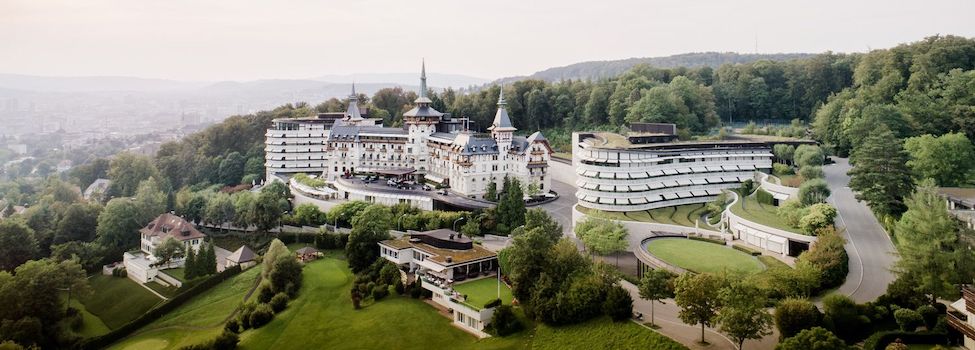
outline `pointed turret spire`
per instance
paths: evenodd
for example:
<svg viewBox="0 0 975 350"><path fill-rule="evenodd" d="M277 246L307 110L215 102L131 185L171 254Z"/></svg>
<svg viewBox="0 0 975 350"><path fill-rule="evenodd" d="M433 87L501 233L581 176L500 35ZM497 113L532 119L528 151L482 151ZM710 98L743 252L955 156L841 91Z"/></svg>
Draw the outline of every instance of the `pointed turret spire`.
<svg viewBox="0 0 975 350"><path fill-rule="evenodd" d="M427 88L425 68L425 58L421 63L421 72L419 94L418 98L414 102L419 105L428 105L433 102L427 96Z"/></svg>
<svg viewBox="0 0 975 350"><path fill-rule="evenodd" d="M500 106L502 106L506 105L506 102L503 95L503 90L504 88L503 81L500 85L500 90L498 103L496 103Z"/></svg>
<svg viewBox="0 0 975 350"><path fill-rule="evenodd" d="M487 129L492 130L492 133L503 132L511 132L517 130L512 124L506 110L506 102L503 95L503 84L499 94L498 104L498 109L492 125Z"/></svg>
<svg viewBox="0 0 975 350"><path fill-rule="evenodd" d="M357 105L358 100L358 96L355 90L355 84L353 81L352 86L352 91L349 97L349 104L345 116L346 119L352 121L359 121L363 120L359 109Z"/></svg>

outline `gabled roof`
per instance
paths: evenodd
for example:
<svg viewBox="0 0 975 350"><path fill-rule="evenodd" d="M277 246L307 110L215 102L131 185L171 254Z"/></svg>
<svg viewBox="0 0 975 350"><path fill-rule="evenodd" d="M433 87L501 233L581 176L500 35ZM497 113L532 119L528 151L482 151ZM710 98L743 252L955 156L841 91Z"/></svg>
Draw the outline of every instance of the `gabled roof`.
<svg viewBox="0 0 975 350"><path fill-rule="evenodd" d="M469 132L461 132L454 139L452 145L460 154L465 155L488 154L498 154L498 148L496 140L492 138L477 137Z"/></svg>
<svg viewBox="0 0 975 350"><path fill-rule="evenodd" d="M527 138L527 142L530 143L538 142L543 141L548 141L540 131L536 131L536 132L532 134Z"/></svg>
<svg viewBox="0 0 975 350"><path fill-rule="evenodd" d="M316 254L319 252L317 249L310 247L306 247L308 246L296 250L296 253L301 255Z"/></svg>
<svg viewBox="0 0 975 350"><path fill-rule="evenodd" d="M206 235L197 230L192 224L180 217L169 213L164 213L139 230L140 233L152 237L158 237L161 241L171 237L180 241L202 238L206 237Z"/></svg>
<svg viewBox="0 0 975 350"><path fill-rule="evenodd" d="M226 258L228 260L237 264L249 262L255 259L256 255L250 248L245 245L239 248Z"/></svg>

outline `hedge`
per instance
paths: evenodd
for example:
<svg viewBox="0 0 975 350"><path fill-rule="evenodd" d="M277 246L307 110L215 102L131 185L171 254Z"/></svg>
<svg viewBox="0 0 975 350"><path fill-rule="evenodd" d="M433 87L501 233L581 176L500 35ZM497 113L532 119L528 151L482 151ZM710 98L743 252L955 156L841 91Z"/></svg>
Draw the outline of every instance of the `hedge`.
<svg viewBox="0 0 975 350"><path fill-rule="evenodd" d="M762 189L758 189L755 195L757 203L768 205L774 205L774 199L773 195L766 191Z"/></svg>
<svg viewBox="0 0 975 350"><path fill-rule="evenodd" d="M726 241L722 239L715 239L697 236L688 236L689 239L694 240L708 242L723 245L727 244L726 243Z"/></svg>
<svg viewBox="0 0 975 350"><path fill-rule="evenodd" d="M733 247L735 249L743 252L753 256L758 256L762 255L762 252L757 250L746 247L742 245L734 244Z"/></svg>
<svg viewBox="0 0 975 350"><path fill-rule="evenodd" d="M103 335L87 339L80 343L79 347L83 349L98 349L103 348L126 337L135 331L147 325L190 300L194 297L210 289L220 283L242 272L241 266L233 266L198 283L159 305L151 309L137 318L112 331Z"/></svg>
<svg viewBox="0 0 975 350"><path fill-rule="evenodd" d="M314 244L317 249L325 250L338 249L344 249L348 240L348 234L325 233L291 232L292 233L286 232L277 235L277 238L286 244L299 243L305 243Z"/></svg>
<svg viewBox="0 0 975 350"><path fill-rule="evenodd" d="M865 340L862 350L884 350L886 346L898 339L907 344L948 344L948 338L946 333L928 332L924 331L920 332L907 332L897 330L893 331L886 331L876 332Z"/></svg>

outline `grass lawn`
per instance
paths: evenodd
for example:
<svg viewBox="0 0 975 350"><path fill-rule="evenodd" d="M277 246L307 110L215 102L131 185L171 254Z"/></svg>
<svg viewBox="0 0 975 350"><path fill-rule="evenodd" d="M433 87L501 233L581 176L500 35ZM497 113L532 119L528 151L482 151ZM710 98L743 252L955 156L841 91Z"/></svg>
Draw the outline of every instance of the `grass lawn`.
<svg viewBox="0 0 975 350"><path fill-rule="evenodd" d="M720 273L726 271L731 274L742 276L755 274L764 270L765 266L756 258L732 248L711 243L681 238L660 238L652 240L647 243L647 250L656 257L676 266L700 273Z"/></svg>
<svg viewBox="0 0 975 350"><path fill-rule="evenodd" d="M744 197L744 200L740 200L731 207L731 211L737 215L747 220L775 228L798 234L804 234L800 229L789 226L781 216L777 214L775 206L762 204L758 203L754 197Z"/></svg>
<svg viewBox="0 0 975 350"><path fill-rule="evenodd" d="M99 274L90 278L89 282L94 292L90 295L80 299L87 310L102 320L110 329L115 329L136 318L162 301L159 297L129 278L108 276Z"/></svg>
<svg viewBox="0 0 975 350"><path fill-rule="evenodd" d="M466 303L476 309L481 309L487 303L498 298L498 281L496 276L491 278L483 278L475 281L458 284L454 284L454 290L462 294L467 295L467 299ZM510 305L513 299L510 288L505 283L500 283L500 290L502 303Z"/></svg>
<svg viewBox="0 0 975 350"><path fill-rule="evenodd" d="M260 266L247 270L236 276L219 284L205 293L198 296L138 331L134 335L110 347L114 349L175 349L185 346L204 342L219 334L223 327L223 322L236 308L242 301L248 290L253 287L260 273Z"/></svg>
<svg viewBox="0 0 975 350"><path fill-rule="evenodd" d="M164 286L156 281L153 281L145 284L146 286L167 298L171 298L178 294L179 289L173 286Z"/></svg>
<svg viewBox="0 0 975 350"><path fill-rule="evenodd" d="M551 155L554 157L560 158L568 160L572 160L572 156L571 152L555 152Z"/></svg>
<svg viewBox="0 0 975 350"><path fill-rule="evenodd" d="M169 269L163 270L164 273L172 277L177 279L182 282L186 282L185 273L185 269L183 268L171 268L173 269Z"/></svg>
<svg viewBox="0 0 975 350"><path fill-rule="evenodd" d="M518 336L480 340L450 325L450 320L436 312L434 308L418 300L392 295L381 301L366 305L362 310L354 310L347 295L353 280L346 261L328 257L305 265L304 282L299 297L291 302L286 310L276 316L272 322L259 329L242 333L241 349L306 349L310 348L363 349L522 349L527 340L524 336Z"/></svg>
<svg viewBox="0 0 975 350"><path fill-rule="evenodd" d="M369 302L361 310L354 310L347 294L354 278L345 261L328 251L326 257L304 266L304 281L300 296L268 324L259 329L246 331L241 336L240 349L298 349L321 348L354 349L532 349L535 327L507 337L479 339L451 325L451 321L422 301L394 295L375 303ZM222 326L206 327L227 317L242 297L250 280L252 284L259 272L256 267L241 274L184 305L147 327L138 334L115 345L111 349L174 349L207 341L220 333ZM539 349L555 349L578 348L580 343L593 348L685 349L657 333L628 322L613 323L605 319L597 319L574 326L561 328L539 327L538 331L546 341L536 343Z"/></svg>
<svg viewBox="0 0 975 350"><path fill-rule="evenodd" d="M607 316L602 318L580 324L562 327L554 327L539 325L536 330L532 348L536 350L593 349L622 349L643 350L647 349L664 350L688 349L686 347L670 339L631 321L613 322Z"/></svg>
<svg viewBox="0 0 975 350"><path fill-rule="evenodd" d="M594 217L615 220L647 222L651 222L674 225L691 227L695 227L695 221L703 215L705 208L705 204L690 204L653 209L645 211L617 212L604 211L586 208L578 205L577 209L581 212Z"/></svg>
<svg viewBox="0 0 975 350"><path fill-rule="evenodd" d="M104 322L92 313L88 312L84 305L76 299L72 298L70 302L70 306L76 309L81 313L83 322L81 328L75 331L77 335L86 338L94 337L108 333L110 330Z"/></svg>

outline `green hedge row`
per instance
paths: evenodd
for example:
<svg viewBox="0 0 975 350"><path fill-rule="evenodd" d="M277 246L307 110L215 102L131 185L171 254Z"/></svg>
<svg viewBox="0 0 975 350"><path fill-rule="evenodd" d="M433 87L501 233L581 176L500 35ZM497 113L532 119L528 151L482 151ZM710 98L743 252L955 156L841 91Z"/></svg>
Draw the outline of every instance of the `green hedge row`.
<svg viewBox="0 0 975 350"><path fill-rule="evenodd" d="M746 247L742 245L735 244L733 247L735 249L743 252L753 256L758 256L762 255L762 252L757 250Z"/></svg>
<svg viewBox="0 0 975 350"><path fill-rule="evenodd" d="M715 239L703 237L695 236L688 236L689 239L694 240L708 242L723 245L727 244L726 243L726 241L722 239Z"/></svg>
<svg viewBox="0 0 975 350"><path fill-rule="evenodd" d="M241 266L233 266L189 288L161 304L151 309L139 317L122 326L103 335L84 340L78 345L82 349L101 349L126 337L135 331L147 325L190 300L194 297L224 281L242 272Z"/></svg>
<svg viewBox="0 0 975 350"><path fill-rule="evenodd" d="M774 205L774 198L772 194L762 189L758 189L760 190L757 190L755 195L756 197L756 201L761 204L770 205Z"/></svg>
<svg viewBox="0 0 975 350"><path fill-rule="evenodd" d="M348 234L340 233L289 233L285 232L278 235L277 238L286 244L299 243L307 243L313 245L318 249L323 250L340 249L344 249L348 241Z"/></svg>
<svg viewBox="0 0 975 350"><path fill-rule="evenodd" d="M866 339L864 343L863 350L883 350L891 343L898 339L907 344L948 344L948 337L946 333L926 332L907 332L895 330L893 331L883 331L875 333Z"/></svg>

